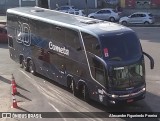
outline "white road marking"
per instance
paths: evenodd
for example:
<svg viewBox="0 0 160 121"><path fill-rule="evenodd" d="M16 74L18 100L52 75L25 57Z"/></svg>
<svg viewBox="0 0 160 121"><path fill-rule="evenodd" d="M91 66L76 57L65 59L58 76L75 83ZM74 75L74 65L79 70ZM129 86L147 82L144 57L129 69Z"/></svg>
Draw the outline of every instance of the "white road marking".
<svg viewBox="0 0 160 121"><path fill-rule="evenodd" d="M49 102L48 104L52 106L56 111L56 112L60 112L54 105Z"/></svg>
<svg viewBox="0 0 160 121"><path fill-rule="evenodd" d="M20 73L21 72L26 76L31 79L33 79L23 71L19 69Z"/></svg>
<svg viewBox="0 0 160 121"><path fill-rule="evenodd" d="M55 109L57 113L58 112L63 119L64 121L66 121L65 117L64 119L63 116L60 112L61 111L57 109L54 105L49 102L48 104L51 105L54 109L54 111Z"/></svg>

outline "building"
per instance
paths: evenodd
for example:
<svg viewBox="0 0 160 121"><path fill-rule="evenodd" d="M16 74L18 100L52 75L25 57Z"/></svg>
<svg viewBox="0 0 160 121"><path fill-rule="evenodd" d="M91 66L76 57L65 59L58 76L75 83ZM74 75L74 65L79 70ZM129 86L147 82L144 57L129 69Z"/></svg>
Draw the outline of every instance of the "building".
<svg viewBox="0 0 160 121"><path fill-rule="evenodd" d="M57 5L61 6L64 5L73 5L78 8L81 9L85 9L86 7L91 8L96 8L97 6L97 0L81 0L81 2L78 1L80 0L0 0L0 11L1 13L5 13L5 11L9 8L17 7L30 6L37 6L45 8L54 9L58 6Z"/></svg>
<svg viewBox="0 0 160 121"><path fill-rule="evenodd" d="M8 8L28 6L37 6L45 8L54 9L58 6L67 5L72 5L76 7L76 8L83 9L98 9L107 7L111 7L114 8L118 5L123 8L138 9L150 9L154 8L155 9L160 8L160 0L0 0L0 13L5 13Z"/></svg>

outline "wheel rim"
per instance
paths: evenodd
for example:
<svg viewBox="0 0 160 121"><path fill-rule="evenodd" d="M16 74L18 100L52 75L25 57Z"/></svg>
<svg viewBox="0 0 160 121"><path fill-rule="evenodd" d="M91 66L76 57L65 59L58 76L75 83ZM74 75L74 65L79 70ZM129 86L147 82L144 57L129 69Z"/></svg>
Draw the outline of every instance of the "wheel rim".
<svg viewBox="0 0 160 121"><path fill-rule="evenodd" d="M24 59L22 62L23 67L22 65L22 67L26 70L27 70L27 64L26 66Z"/></svg>
<svg viewBox="0 0 160 121"><path fill-rule="evenodd" d="M29 63L29 70L32 74L33 72L33 66L32 68L33 64L31 60Z"/></svg>
<svg viewBox="0 0 160 121"><path fill-rule="evenodd" d="M72 79L71 87L73 95L75 92L74 87L74 83Z"/></svg>
<svg viewBox="0 0 160 121"><path fill-rule="evenodd" d="M20 65L21 68L24 68L24 64L23 59Z"/></svg>
<svg viewBox="0 0 160 121"><path fill-rule="evenodd" d="M127 22L123 21L122 23L123 25L127 25Z"/></svg>
<svg viewBox="0 0 160 121"><path fill-rule="evenodd" d="M32 73L34 73L34 70L33 63L30 59L29 64L29 71Z"/></svg>
<svg viewBox="0 0 160 121"><path fill-rule="evenodd" d="M116 20L114 18L110 18L110 21L113 22Z"/></svg>

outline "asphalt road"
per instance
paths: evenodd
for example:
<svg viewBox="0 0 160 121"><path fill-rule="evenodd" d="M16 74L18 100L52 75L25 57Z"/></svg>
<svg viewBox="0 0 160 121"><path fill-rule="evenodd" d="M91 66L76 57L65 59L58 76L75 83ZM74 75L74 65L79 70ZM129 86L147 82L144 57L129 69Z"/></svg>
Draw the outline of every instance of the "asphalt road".
<svg viewBox="0 0 160 121"><path fill-rule="evenodd" d="M16 112L58 112L60 117L64 117L62 112L90 112L85 114L77 113L77 115L82 116L89 117L86 115L90 115L95 116L91 112L107 112L105 113L112 112L160 112L160 90L159 92L160 86L160 56L159 58L160 50L160 28L153 28L149 27L145 28L140 28L136 27L131 29L135 30L141 40L141 43L144 51L151 55L155 61L155 69L150 71L149 61L146 57L146 74L147 90L146 99L136 102L132 104L122 105L110 107L105 107L102 105L95 102L89 103L89 104L78 98L73 96L66 88L58 84L53 82L53 81L39 75L38 76L34 76L20 68L18 64L9 59L9 53L6 45L0 45L0 76L1 76L0 80L6 83L10 84L9 76L11 79L11 74L13 73L15 77L17 84L17 89L19 93L16 97L18 104L18 109L12 109L8 107L7 111ZM75 118L69 119L71 118L60 118L58 119L40 119L43 120L62 120L67 121L74 120L101 121L119 121L126 120L124 121L137 120L135 121L141 120L148 121L146 120L160 121L160 119L155 119L157 118L152 119L150 118L146 119L116 118L87 118L83 119ZM8 119L7 117L6 121L13 121L13 119ZM10 96L12 102L12 97L10 94ZM16 120L22 120L22 119L15 119ZM31 120L36 120L35 118ZM6 77L7 74L7 79ZM10 89L5 89L8 90ZM28 119L23 119L24 120Z"/></svg>

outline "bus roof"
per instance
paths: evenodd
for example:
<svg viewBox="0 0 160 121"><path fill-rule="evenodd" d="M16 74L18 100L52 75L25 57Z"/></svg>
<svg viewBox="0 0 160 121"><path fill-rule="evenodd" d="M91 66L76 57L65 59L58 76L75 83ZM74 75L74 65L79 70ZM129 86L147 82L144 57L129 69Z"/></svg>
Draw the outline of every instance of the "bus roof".
<svg viewBox="0 0 160 121"><path fill-rule="evenodd" d="M37 20L43 21L48 23L52 23L57 25L61 25L65 27L68 27L77 29L89 32L93 34L99 34L108 33L119 32L131 30L131 29L128 28L118 24L105 21L94 19L82 16L74 15L66 13L53 10L46 9L38 7L18 7L16 8L12 8L7 10L7 13L15 14L21 16L34 19Z"/></svg>

